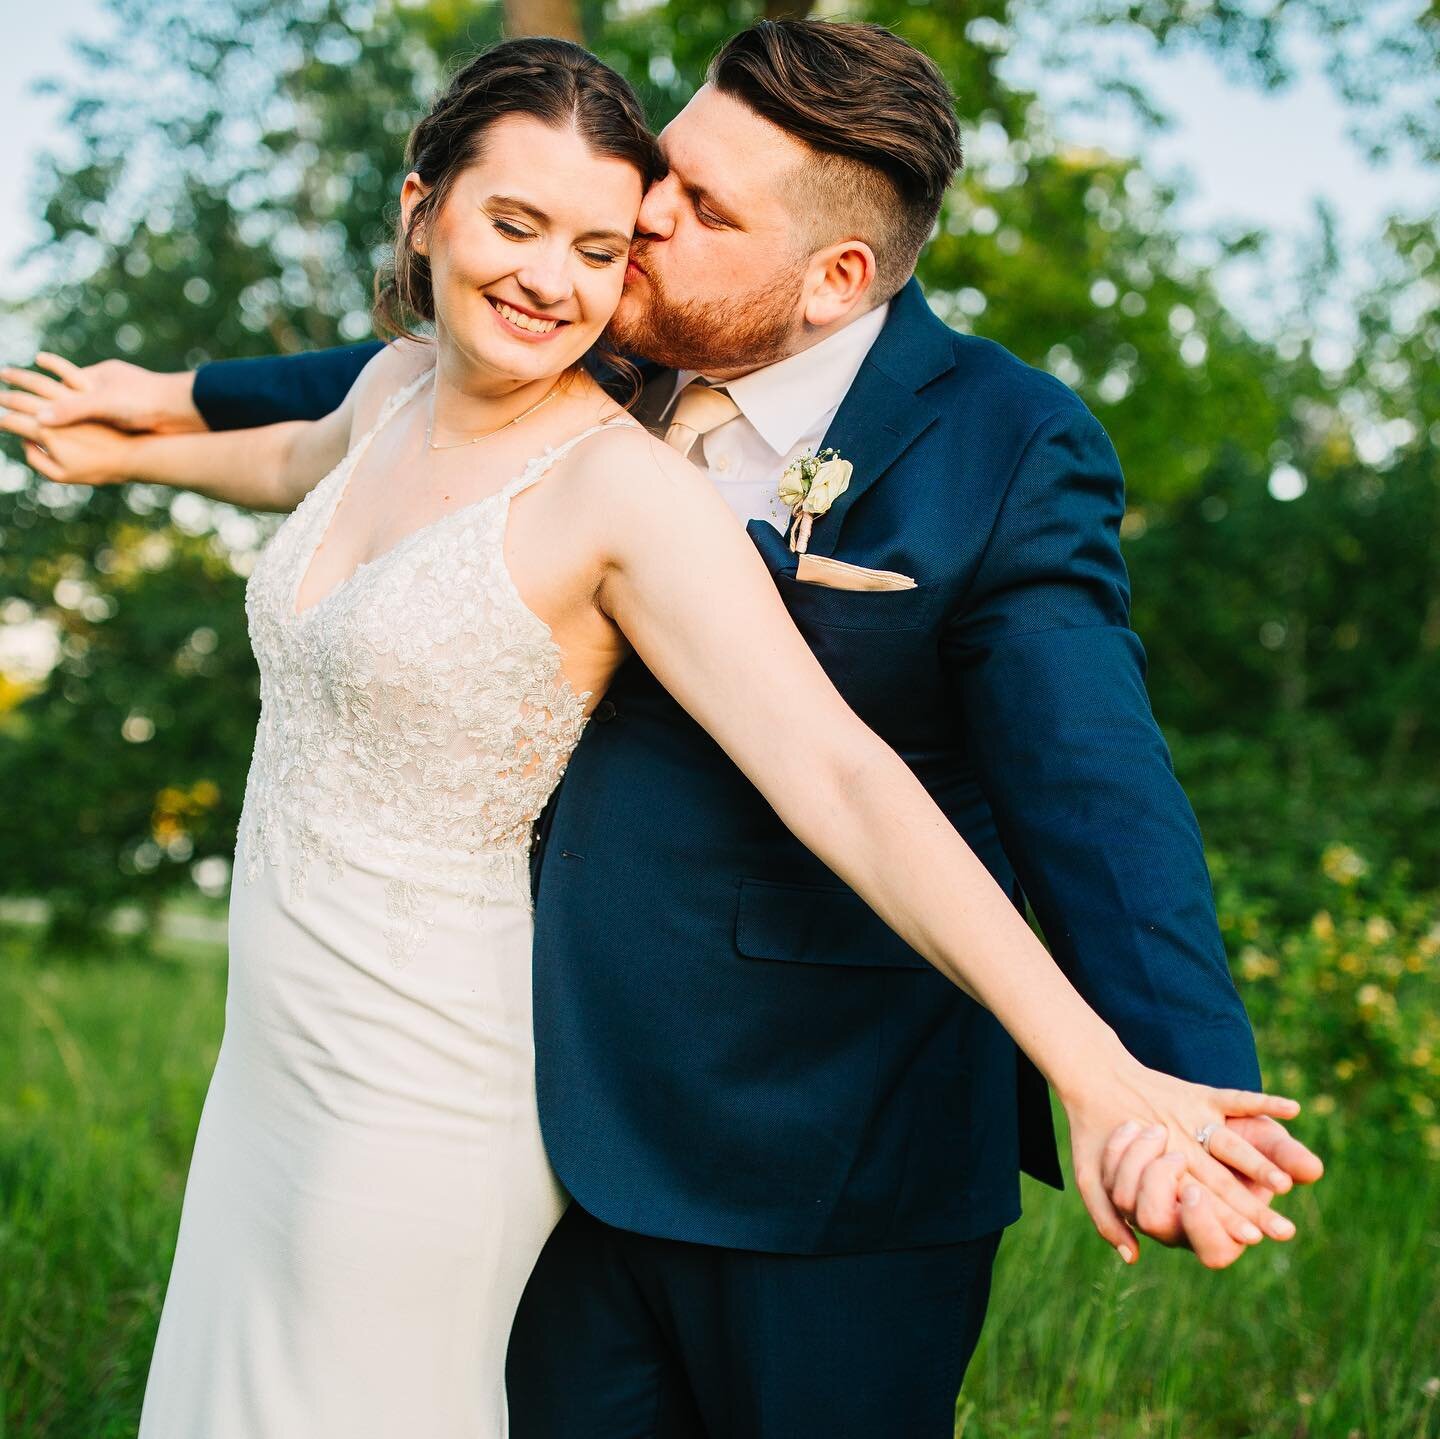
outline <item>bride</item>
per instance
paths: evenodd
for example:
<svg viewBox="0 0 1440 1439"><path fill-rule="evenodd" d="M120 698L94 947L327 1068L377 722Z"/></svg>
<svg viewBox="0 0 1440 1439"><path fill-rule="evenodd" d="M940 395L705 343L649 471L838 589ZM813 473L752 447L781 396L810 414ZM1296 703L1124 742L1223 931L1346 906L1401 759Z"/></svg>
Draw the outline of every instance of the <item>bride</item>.
<svg viewBox="0 0 1440 1439"><path fill-rule="evenodd" d="M245 597L263 700L237 845L225 1035L201 1121L140 1430L145 1439L404 1434L469 1439L506 1433L504 1363L510 1323L529 1271L566 1201L546 1161L536 1116L530 1002L529 832L616 668L634 651L715 738L793 830L915 949L994 1013L1067 1100L1075 1158L1092 1170L1109 1133L1133 1113L1185 1137L1232 1114L1294 1115L1293 1101L1184 1083L1132 1061L1063 975L903 762L848 710L787 615L761 559L712 485L631 419L580 367L618 303L636 211L660 160L632 92L592 56L560 41L510 41L462 70L411 137L395 266L380 311L433 323L433 343L403 337L372 360L341 407L324 420L221 435L131 436L94 424L49 431L19 408L5 420L39 473L60 482L105 483L128 477L185 486L229 503L290 513L258 560ZM1262 1212L1193 1143L1186 1152L1239 1233ZM1225 1163L1257 1178L1266 1161L1233 1135ZM1101 1232L1114 1233L1103 1193L1083 1196Z"/></svg>

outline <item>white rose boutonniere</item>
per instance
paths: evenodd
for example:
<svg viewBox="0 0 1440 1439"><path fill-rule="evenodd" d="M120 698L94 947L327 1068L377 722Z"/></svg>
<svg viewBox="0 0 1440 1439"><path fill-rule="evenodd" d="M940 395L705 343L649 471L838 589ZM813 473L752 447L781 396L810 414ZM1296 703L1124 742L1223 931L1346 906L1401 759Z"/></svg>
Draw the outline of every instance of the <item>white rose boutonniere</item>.
<svg viewBox="0 0 1440 1439"><path fill-rule="evenodd" d="M779 498L790 508L793 518L789 539L791 552L805 553L815 518L824 514L849 485L853 466L832 449L823 449L816 454L801 454L784 470L779 483Z"/></svg>

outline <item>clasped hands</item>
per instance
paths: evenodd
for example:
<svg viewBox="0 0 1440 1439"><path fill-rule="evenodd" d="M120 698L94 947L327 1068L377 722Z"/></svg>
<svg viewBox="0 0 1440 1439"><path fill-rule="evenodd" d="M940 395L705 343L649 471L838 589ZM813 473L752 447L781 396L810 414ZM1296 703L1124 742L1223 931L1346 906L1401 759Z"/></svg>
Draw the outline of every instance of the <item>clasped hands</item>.
<svg viewBox="0 0 1440 1439"><path fill-rule="evenodd" d="M1225 1268L1264 1237L1286 1241L1296 1233L1293 1222L1269 1208L1274 1197L1321 1178L1323 1162L1278 1121L1298 1115L1300 1105L1292 1099L1248 1091L1197 1086L1136 1066L1142 1077L1131 1112L1155 1115L1151 1122L1130 1118L1117 1125L1087 1116L1085 1102L1067 1102L1077 1186L1097 1230L1129 1264L1139 1259L1138 1233L1167 1246L1190 1248L1207 1268ZM1210 1125L1209 1143L1202 1147L1197 1134Z"/></svg>

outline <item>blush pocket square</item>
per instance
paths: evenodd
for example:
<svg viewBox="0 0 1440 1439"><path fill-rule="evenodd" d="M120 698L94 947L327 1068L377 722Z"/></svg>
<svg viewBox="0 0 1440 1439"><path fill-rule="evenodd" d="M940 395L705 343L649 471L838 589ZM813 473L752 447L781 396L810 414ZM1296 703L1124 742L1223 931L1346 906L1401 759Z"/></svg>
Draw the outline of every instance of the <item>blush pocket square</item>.
<svg viewBox="0 0 1440 1439"><path fill-rule="evenodd" d="M807 553L799 555L796 577L797 581L843 590L864 591L906 590L917 587L914 578L896 572L869 568Z"/></svg>

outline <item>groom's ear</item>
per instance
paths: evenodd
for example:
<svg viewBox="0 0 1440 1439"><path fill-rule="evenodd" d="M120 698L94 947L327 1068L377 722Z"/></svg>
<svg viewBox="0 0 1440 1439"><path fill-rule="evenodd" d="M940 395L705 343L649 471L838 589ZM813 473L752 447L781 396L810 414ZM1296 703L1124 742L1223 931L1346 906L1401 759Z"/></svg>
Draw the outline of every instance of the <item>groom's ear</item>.
<svg viewBox="0 0 1440 1439"><path fill-rule="evenodd" d="M864 240L850 239L837 242L817 252L812 257L807 275L807 295L804 308L804 320L818 329L830 326L854 312L862 305L876 278L877 268L874 252Z"/></svg>
<svg viewBox="0 0 1440 1439"><path fill-rule="evenodd" d="M404 180L400 198L402 232L406 235L411 249L417 254L425 257L428 253L427 216L421 215L419 223L412 227L416 209L433 188L426 184L415 171L411 171Z"/></svg>

